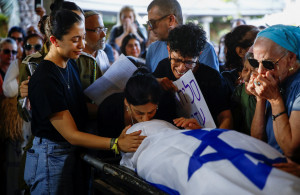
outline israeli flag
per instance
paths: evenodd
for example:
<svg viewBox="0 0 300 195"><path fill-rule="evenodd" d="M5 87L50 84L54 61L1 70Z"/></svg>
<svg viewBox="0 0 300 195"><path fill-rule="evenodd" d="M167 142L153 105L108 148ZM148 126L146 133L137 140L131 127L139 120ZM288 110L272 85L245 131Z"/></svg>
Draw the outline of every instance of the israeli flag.
<svg viewBox="0 0 300 195"><path fill-rule="evenodd" d="M121 164L136 171L137 174L153 185L170 194L245 194L300 194L300 179L292 175L271 166L273 163L286 162L285 157L267 144L259 140L232 130L216 129L180 130L171 124L164 121L156 120L136 124L129 129L127 134L142 129L142 134L147 136L136 152L123 154Z"/></svg>

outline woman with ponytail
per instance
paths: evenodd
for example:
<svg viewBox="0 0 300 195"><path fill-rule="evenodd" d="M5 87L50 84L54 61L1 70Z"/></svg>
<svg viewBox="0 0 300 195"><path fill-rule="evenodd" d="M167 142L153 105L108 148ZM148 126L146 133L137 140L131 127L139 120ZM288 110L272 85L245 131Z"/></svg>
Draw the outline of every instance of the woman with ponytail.
<svg viewBox="0 0 300 195"><path fill-rule="evenodd" d="M142 132L137 132L127 135L123 132L117 139L102 137L82 132L87 114L87 110L78 72L77 66L74 60L79 57L84 47L85 37L85 28L83 18L77 14L68 10L62 9L51 13L51 14L46 20L45 31L46 35L51 43L49 51L42 62L38 66L34 74L29 81L28 92L32 110L32 132L35 137L33 141L33 145L27 152L24 178L30 189L31 194L71 194L84 193L78 190L79 185L76 185L74 180L78 178L75 166L77 156L75 154L76 146L80 146L90 148L107 150L112 149L117 152L120 150L124 152L131 152L135 151L142 141L144 137L138 135Z"/></svg>

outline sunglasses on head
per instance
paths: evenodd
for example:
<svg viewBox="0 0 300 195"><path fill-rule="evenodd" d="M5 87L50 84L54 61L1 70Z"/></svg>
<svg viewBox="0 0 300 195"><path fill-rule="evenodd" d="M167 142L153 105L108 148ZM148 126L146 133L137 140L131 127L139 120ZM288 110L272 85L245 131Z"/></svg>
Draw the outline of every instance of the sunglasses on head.
<svg viewBox="0 0 300 195"><path fill-rule="evenodd" d="M269 70L273 70L275 67L275 65L277 65L281 59L287 55L289 53L287 52L282 56L275 62L274 62L270 60L262 60L261 62L264 67L265 68ZM254 56L250 57L247 59L249 63L252 67L257 68L259 67L259 61L257 61L257 60L252 57Z"/></svg>
<svg viewBox="0 0 300 195"><path fill-rule="evenodd" d="M18 42L22 42L23 40L23 38L17 37L10 37L13 39Z"/></svg>
<svg viewBox="0 0 300 195"><path fill-rule="evenodd" d="M3 48L3 53L6 54L18 55L17 54L18 52L16 50L4 49Z"/></svg>
<svg viewBox="0 0 300 195"><path fill-rule="evenodd" d="M33 45L27 44L24 46L25 50L30 51L33 47L35 51L39 51L42 47L43 46L39 44Z"/></svg>

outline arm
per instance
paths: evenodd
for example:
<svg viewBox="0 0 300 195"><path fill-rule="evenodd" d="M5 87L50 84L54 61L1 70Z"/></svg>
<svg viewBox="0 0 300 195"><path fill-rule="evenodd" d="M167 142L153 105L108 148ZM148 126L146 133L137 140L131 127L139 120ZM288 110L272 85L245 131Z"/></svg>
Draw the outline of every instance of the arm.
<svg viewBox="0 0 300 195"><path fill-rule="evenodd" d="M277 142L282 150L286 156L292 158L292 159L300 157L300 133L299 129L300 125L300 111L292 111L289 119L287 113L285 113L277 117L273 122L273 129L275 136ZM275 115L282 112L287 110L286 109L282 98L281 95L277 99L270 101L272 109L272 114Z"/></svg>
<svg viewBox="0 0 300 195"><path fill-rule="evenodd" d="M159 83L163 89L163 90L167 91L171 91L175 92L179 90L178 89L169 78L165 77L161 78L156 78L156 79Z"/></svg>
<svg viewBox="0 0 300 195"><path fill-rule="evenodd" d="M257 101L255 111L252 122L251 127L251 136L254 137L263 141L267 141L267 137L265 129L266 120L265 119L265 106L266 100L263 100L259 98L257 98Z"/></svg>
<svg viewBox="0 0 300 195"><path fill-rule="evenodd" d="M117 38L116 33L114 33L114 41L121 49L123 39L130 33L129 23L125 23L123 26L123 32L124 33L120 34ZM116 27L115 31L118 29Z"/></svg>
<svg viewBox="0 0 300 195"><path fill-rule="evenodd" d="M259 97L266 99L270 102L272 110L272 115L276 115L280 113L285 112L276 118L273 122L273 129L276 140L278 144L286 156L292 158L299 158L300 144L300 130L299 132L300 123L299 119L300 115L300 111L292 111L289 119L286 111L285 104L279 89L278 82L273 75L271 71L267 71L264 77L260 75L256 78L256 81L262 83L254 88Z"/></svg>
<svg viewBox="0 0 300 195"><path fill-rule="evenodd" d="M73 145L83 146L84 147L100 149L109 150L110 148L110 144L111 138L107 138L94 135L79 131L77 128L75 123L71 115L68 110L66 110L53 114L50 118L50 122L56 129L67 141ZM139 136L142 131L138 131L127 135L125 133L129 127L126 127L119 138L118 145L121 151L128 152L135 152L138 147L141 143L145 136Z"/></svg>
<svg viewBox="0 0 300 195"><path fill-rule="evenodd" d="M26 64L22 62L19 68L19 79L18 77L19 83L19 90L17 100L18 100L17 103L18 112L22 119L28 122L30 120L25 116L28 116L24 113L26 113L25 107L23 110L22 106L19 101L21 99L28 96L28 84L30 76L30 73L28 68ZM29 103L29 100L28 101Z"/></svg>
<svg viewBox="0 0 300 195"><path fill-rule="evenodd" d="M225 129L232 129L233 127L233 120L232 115L230 110L226 110L222 111L222 112L218 114L217 119L219 126L218 128Z"/></svg>
<svg viewBox="0 0 300 195"><path fill-rule="evenodd" d="M265 129L266 122L265 115L265 109L266 99L260 97L256 91L256 87L255 84L257 75L256 74L252 74L250 78L249 82L247 86L247 90L251 93L256 96L256 100L257 100L255 111L252 122L251 127L251 136L261 140L263 141L267 141L267 137Z"/></svg>

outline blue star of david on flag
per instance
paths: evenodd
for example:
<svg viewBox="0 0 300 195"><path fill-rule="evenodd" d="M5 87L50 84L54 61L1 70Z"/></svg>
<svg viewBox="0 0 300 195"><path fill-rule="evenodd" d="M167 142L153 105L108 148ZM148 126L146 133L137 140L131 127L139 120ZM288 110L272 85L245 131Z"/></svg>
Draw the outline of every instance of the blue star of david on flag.
<svg viewBox="0 0 300 195"><path fill-rule="evenodd" d="M197 149L193 153L189 161L188 172L188 181L192 175L206 163L215 161L224 160L224 159L229 161L246 177L256 186L261 190L263 189L266 183L268 177L272 169L271 165L274 163L286 162L285 158L270 159L261 154L255 153L241 149L234 148L227 143L222 140L217 136L229 130L221 129L215 129L210 131L200 130L195 130L183 132L183 134L194 137L202 142ZM205 154L201 156L202 153L208 146L213 148L217 152L213 153ZM259 161L258 164L253 163L246 155L248 155Z"/></svg>

